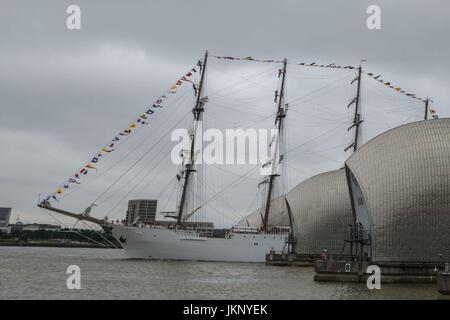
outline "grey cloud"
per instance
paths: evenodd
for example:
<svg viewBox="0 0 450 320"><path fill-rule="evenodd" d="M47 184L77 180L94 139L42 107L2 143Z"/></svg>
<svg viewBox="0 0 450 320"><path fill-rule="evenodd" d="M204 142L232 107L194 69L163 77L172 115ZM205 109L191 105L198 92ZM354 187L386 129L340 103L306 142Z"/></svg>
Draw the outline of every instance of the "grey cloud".
<svg viewBox="0 0 450 320"><path fill-rule="evenodd" d="M269 58L288 57L290 61L331 62L356 65L362 59L367 59L366 68L382 74L388 80L422 96L431 96L441 117L449 116L449 44L448 1L376 1L382 11L382 30L370 31L365 27L366 9L374 1L255 1L205 1L135 1L131 4L121 1L76 1L82 11L82 31L70 31L65 28L66 8L75 1L20 1L4 0L0 5L0 139L3 152L0 162L1 195L0 204L13 206L13 213L26 220L53 221L35 208L37 194L49 190L62 181L100 146L144 109L182 73L199 59L206 48L215 54ZM301 98L337 78L326 71L301 69L289 65L288 98L299 100L291 105L288 121L292 146L300 145L351 117L345 106L355 92L345 79L327 91ZM420 119L421 105L387 91L369 78L363 84L363 109L366 113L364 135L366 140L381 132L401 123ZM294 185L309 176L339 167L347 155L338 147L352 141L344 126L331 134L306 145L288 157L292 166L290 184ZM257 114L270 114L274 107L269 96L264 100L264 94L273 94L276 77L275 70L259 81L265 86L253 91L233 93L235 101L225 98L221 104L234 104L233 111L254 92L261 100L251 104L262 109ZM229 80L216 78L225 68L232 74L256 74L264 68L256 65L222 65L212 61L209 83L212 91L222 88ZM256 192L254 180L249 179L227 195L227 199L235 199L238 213L244 213ZM235 123L251 123L261 118L242 113L248 119L238 119L212 98L211 107L217 119L223 118L223 127ZM177 168L168 164L155 185L146 180L142 185L150 185L142 193L157 194L158 186L173 178ZM158 132L175 122L163 114L153 129ZM105 182L92 184L96 193L113 180L110 176ZM190 104L179 108L176 118L189 111ZM157 163L149 161L135 168L137 172ZM146 148L156 141L156 137L150 134ZM160 150L171 147L168 136ZM271 126L273 120L260 122L259 126ZM88 200L91 196L82 192L79 199ZM233 176L225 176L223 183L232 182ZM76 209L78 202L74 200L68 204Z"/></svg>

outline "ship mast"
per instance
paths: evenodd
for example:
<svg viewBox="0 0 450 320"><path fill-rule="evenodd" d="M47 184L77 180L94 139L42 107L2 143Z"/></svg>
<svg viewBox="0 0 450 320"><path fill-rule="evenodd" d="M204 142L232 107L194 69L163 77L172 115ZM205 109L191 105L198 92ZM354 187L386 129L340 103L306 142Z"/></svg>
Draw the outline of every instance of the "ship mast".
<svg viewBox="0 0 450 320"><path fill-rule="evenodd" d="M282 155L279 155L280 139L282 132L284 129L284 118L286 117L287 105L284 104L285 84L286 71L287 59L283 59L283 68L279 70L279 78L281 75L281 84L280 91L275 91L275 102L278 98L278 107L275 122L277 128L274 151L271 156L271 172L268 179L268 188L266 198L265 209L264 213L262 226L262 230L267 230L268 221L270 210L275 177L279 176L278 170Z"/></svg>
<svg viewBox="0 0 450 320"><path fill-rule="evenodd" d="M352 85L354 81L357 81L357 88L356 97L349 103L347 107L351 107L349 106L354 103L355 107L353 121L352 125L347 129L349 130L355 128L354 140L352 144L351 144L346 148L343 150L346 151L351 148L353 148L353 152L355 152L359 146L360 127L363 121L361 116L360 109L360 98L361 80L362 68L361 63L358 68L358 73L357 78L354 79L351 83Z"/></svg>
<svg viewBox="0 0 450 320"><path fill-rule="evenodd" d="M190 155L188 161L184 165L183 171L184 173L184 179L182 188L182 192L179 205L178 210L176 217L178 227L182 222L182 218L184 211L188 189L190 181L191 173L195 171L194 167L195 159L194 160L195 152L195 140L197 133L198 127L202 120L202 115L204 111L204 105L207 101L207 97L203 97L203 93L204 81L206 70L208 54L208 51L206 51L204 56L203 63L199 62L201 76L195 105L192 111L194 115L193 127L193 131L191 134L191 144L189 152Z"/></svg>
<svg viewBox="0 0 450 320"><path fill-rule="evenodd" d="M425 101L425 109L424 120L427 120L428 118L429 107L429 103L430 99L427 97Z"/></svg>

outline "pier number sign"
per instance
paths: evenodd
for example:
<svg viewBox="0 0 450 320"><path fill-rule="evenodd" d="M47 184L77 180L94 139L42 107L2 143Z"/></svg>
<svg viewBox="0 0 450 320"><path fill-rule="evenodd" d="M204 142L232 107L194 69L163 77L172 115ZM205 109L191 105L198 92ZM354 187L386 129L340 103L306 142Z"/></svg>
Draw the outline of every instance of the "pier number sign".
<svg viewBox="0 0 450 320"><path fill-rule="evenodd" d="M344 268L345 272L351 272L351 264L350 263L346 263Z"/></svg>

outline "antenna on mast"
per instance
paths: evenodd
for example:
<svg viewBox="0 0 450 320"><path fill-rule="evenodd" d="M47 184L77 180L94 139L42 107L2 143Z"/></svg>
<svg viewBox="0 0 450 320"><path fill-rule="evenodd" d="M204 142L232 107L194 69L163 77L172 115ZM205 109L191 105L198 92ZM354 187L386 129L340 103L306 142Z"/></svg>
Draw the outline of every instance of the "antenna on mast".
<svg viewBox="0 0 450 320"><path fill-rule="evenodd" d="M286 117L287 107L284 103L285 84L287 60L286 57L283 61L283 68L279 70L278 77L282 76L280 90L275 91L275 102L279 101L278 102L278 108L275 123L277 127L277 136L276 136L274 152L272 153L271 164L271 173L269 174L269 178L267 182L269 184L266 199L264 214L262 224L262 229L267 231L268 220L270 212L271 203L274 183L275 177L279 176L279 162L281 161L282 155L278 155L280 146L280 138L282 131L284 128L284 118Z"/></svg>
<svg viewBox="0 0 450 320"><path fill-rule="evenodd" d="M176 217L178 226L182 224L183 220L182 219L185 207L188 188L190 180L191 173L195 171L194 165L195 161L194 157L195 155L195 140L198 128L198 126L202 119L202 115L204 111L204 106L207 101L207 97L203 97L203 93L204 81L206 71L208 55L208 51L206 51L204 56L203 63L199 62L200 71L201 75L199 86L197 90L197 96L196 103L192 111L194 115L193 127L193 131L191 137L190 156L188 161L184 165L184 178L181 197Z"/></svg>
<svg viewBox="0 0 450 320"><path fill-rule="evenodd" d="M353 142L343 150L346 151L351 148L353 148L353 152L355 152L359 146L360 127L363 121L360 111L360 92L361 88L362 62L367 61L362 59L358 69L358 74L356 78L352 80L350 84L353 84L357 80L357 88L356 97L347 105L348 109L354 102L355 106L353 121L352 125L348 129L348 131L353 128L355 133Z"/></svg>

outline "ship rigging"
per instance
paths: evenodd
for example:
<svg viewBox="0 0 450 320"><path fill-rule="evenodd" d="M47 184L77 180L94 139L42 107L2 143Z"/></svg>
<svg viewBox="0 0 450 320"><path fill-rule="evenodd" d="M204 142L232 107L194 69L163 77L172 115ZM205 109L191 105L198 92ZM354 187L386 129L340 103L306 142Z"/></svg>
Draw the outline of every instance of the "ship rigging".
<svg viewBox="0 0 450 320"><path fill-rule="evenodd" d="M286 239L294 224L290 218L290 226L278 226L275 220L269 218L277 210L287 210L291 216L289 203L286 201L280 206L273 207L272 203L277 196L282 196L284 190L274 190L282 184L283 174L281 167L286 165L286 155L299 147L286 149L286 119L288 108L286 97L287 60L258 60L251 57L240 58L212 56L216 59L246 61L255 61L261 63L274 63L282 66L278 71L278 87L275 93L276 112L269 116L275 115L275 133L269 145L270 157L266 163L262 164L265 174L264 179L254 186L257 190L263 184L265 192L261 212L261 224L259 228L247 226L235 226L221 237L214 236L213 223L205 220L201 212L212 199L217 199L258 167L254 167L217 192L207 199L201 195L200 184L204 189L207 184L206 178L202 174L203 169L196 159L203 156L197 149L205 143L201 134L208 96L205 94L207 82L206 78L209 54L207 50L196 66L178 79L174 85L132 123L124 129L97 153L93 156L90 162L72 176L57 191L38 203L40 208L83 221L94 223L113 233L116 239L120 240L130 256L142 258L223 261L264 261L266 253L270 250L280 251L293 242ZM151 121L153 116L164 109L164 105L171 94L175 94L187 83L191 83L195 99L194 106L191 110L192 124L189 134L190 141L189 148L179 153L182 160L181 168L175 178L179 188L176 210L164 212L167 219L148 225L137 219L129 223L114 223L107 218L99 219L90 215L91 209L97 205L96 201L108 191L127 173L128 169L80 214L53 206L52 201L59 201L67 190L80 184L85 176L98 170L96 166L134 132L143 128ZM355 150L361 145L360 128L363 122L360 109L361 99L361 82L363 71L361 65L357 68L351 66L323 65L299 63L300 65L317 68L358 70L357 77L351 82L357 81L357 96L347 106L356 105L350 129L354 129L354 140L345 150L351 149ZM425 103L425 118L430 113L434 118L435 110L429 107L430 99L417 99ZM346 120L335 128L318 136L319 137L344 125L349 125ZM373 73L367 73L368 76L378 80ZM136 165L146 153L132 165Z"/></svg>

